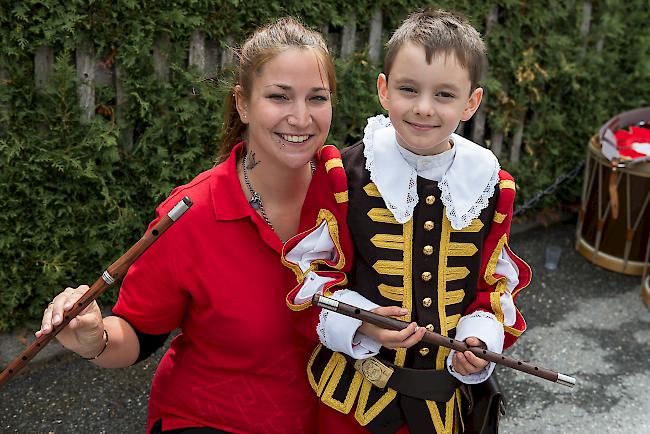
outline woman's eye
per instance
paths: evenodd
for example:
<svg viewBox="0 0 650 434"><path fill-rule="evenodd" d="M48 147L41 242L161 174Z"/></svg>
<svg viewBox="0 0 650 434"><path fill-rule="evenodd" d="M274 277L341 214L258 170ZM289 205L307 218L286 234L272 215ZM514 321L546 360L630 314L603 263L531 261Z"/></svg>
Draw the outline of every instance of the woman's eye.
<svg viewBox="0 0 650 434"><path fill-rule="evenodd" d="M321 95L317 95L312 97L311 98L312 101L322 103L320 102L325 102L329 101L329 97L327 96Z"/></svg>
<svg viewBox="0 0 650 434"><path fill-rule="evenodd" d="M267 98L275 100L283 101L284 100L288 100L288 98L286 95L282 94L272 94L267 97Z"/></svg>

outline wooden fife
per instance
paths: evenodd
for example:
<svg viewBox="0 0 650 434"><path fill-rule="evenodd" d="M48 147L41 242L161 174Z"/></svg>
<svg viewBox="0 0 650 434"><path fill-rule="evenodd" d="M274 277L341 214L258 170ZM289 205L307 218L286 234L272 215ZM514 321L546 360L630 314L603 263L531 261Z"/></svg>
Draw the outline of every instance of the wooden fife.
<svg viewBox="0 0 650 434"><path fill-rule="evenodd" d="M570 387L575 386L576 380L569 376L546 369L477 347L469 347L465 342L456 340L427 330L424 335L422 341L436 345L464 352L469 350L479 358L496 363L560 384ZM315 293L312 300L314 306L323 308L370 323L382 328L399 331L407 327L411 323L380 315Z"/></svg>
<svg viewBox="0 0 650 434"><path fill-rule="evenodd" d="M186 196L177 203L168 214L162 217L159 222L146 232L140 240L110 266L102 275L81 297L65 315L62 323L54 327L51 333L42 335L36 339L0 373L0 388L18 373L34 357L74 318L106 290L123 278L131 264L145 251L176 221L192 206L192 201Z"/></svg>

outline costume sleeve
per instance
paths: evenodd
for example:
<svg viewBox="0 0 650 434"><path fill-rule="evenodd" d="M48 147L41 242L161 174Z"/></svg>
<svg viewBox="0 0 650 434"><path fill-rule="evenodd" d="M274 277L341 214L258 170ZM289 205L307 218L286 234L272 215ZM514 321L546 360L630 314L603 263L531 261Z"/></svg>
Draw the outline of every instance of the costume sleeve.
<svg viewBox="0 0 650 434"><path fill-rule="evenodd" d="M317 330L320 341L325 346L333 351L342 352L356 359L364 359L378 354L382 344L358 331L358 329L362 324L361 320L323 309L320 314ZM331 298L367 310L371 310L380 306L375 303L367 299L357 292L346 289L342 289L332 293Z"/></svg>
<svg viewBox="0 0 650 434"><path fill-rule="evenodd" d="M318 162L312 183L318 187L310 189L310 195L303 206L303 212L310 212L314 217L313 226L288 240L283 247L282 256L282 263L295 273L297 285L287 293L286 304L292 311L303 311L307 309L317 309L311 307L311 301L314 294L330 296L337 290L345 286L347 282L347 273L351 267L353 252L353 246L346 222L348 203L347 180L338 149L332 146L325 146L319 151ZM319 325L312 328L310 337L318 341L317 329L321 329Z"/></svg>
<svg viewBox="0 0 650 434"><path fill-rule="evenodd" d="M175 257L178 253L173 247L173 240L177 235L185 222L181 219L173 225L134 262L129 269L122 283L116 304L112 309L115 314L127 320L134 328L143 333L155 335L163 335L179 327L185 312L189 297L187 292L178 284L175 268ZM149 229L158 222L162 216L166 215L181 196L172 194L157 210L157 218L149 225Z"/></svg>
<svg viewBox="0 0 650 434"><path fill-rule="evenodd" d="M474 336L482 340L490 351L499 353L513 344L526 328L526 324L515 304L519 291L527 286L531 279L531 268L511 250L508 243L515 195L515 182L507 172L500 170L499 175L499 194L492 224L483 248L480 274L475 298L469 306L457 327L456 339L461 340ZM455 351L451 350L447 360L447 367L451 374L465 383L478 383L488 378L494 368L494 363L490 363L484 371L467 376L461 376L452 370L451 361Z"/></svg>

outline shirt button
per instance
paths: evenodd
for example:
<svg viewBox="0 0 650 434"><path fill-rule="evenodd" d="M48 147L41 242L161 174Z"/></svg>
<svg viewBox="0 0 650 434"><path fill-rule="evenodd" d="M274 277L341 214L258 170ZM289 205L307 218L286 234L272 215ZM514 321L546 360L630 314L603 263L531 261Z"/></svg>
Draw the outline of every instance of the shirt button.
<svg viewBox="0 0 650 434"><path fill-rule="evenodd" d="M424 357L425 356L429 354L430 350L429 348L425 347L424 347L419 350L420 355Z"/></svg>
<svg viewBox="0 0 650 434"><path fill-rule="evenodd" d="M425 327L427 331L432 332L434 332L434 326L431 324L427 324Z"/></svg>
<svg viewBox="0 0 650 434"><path fill-rule="evenodd" d="M430 272L426 271L427 272L423 272L421 276L422 280L426 282L430 281L432 277L432 274Z"/></svg>
<svg viewBox="0 0 650 434"><path fill-rule="evenodd" d="M435 197L432 195L430 195L426 197L425 201L427 205L433 205L433 204L435 201Z"/></svg>
<svg viewBox="0 0 650 434"><path fill-rule="evenodd" d="M430 245L425 245L423 249L423 253L428 256L432 254L433 252L433 247Z"/></svg>
<svg viewBox="0 0 650 434"><path fill-rule="evenodd" d="M432 304L432 299L429 297L427 297L423 299L422 302L423 307L427 308L431 306Z"/></svg>
<svg viewBox="0 0 650 434"><path fill-rule="evenodd" d="M431 221L426 221L424 224L424 229L428 231L431 231L434 227L434 223Z"/></svg>

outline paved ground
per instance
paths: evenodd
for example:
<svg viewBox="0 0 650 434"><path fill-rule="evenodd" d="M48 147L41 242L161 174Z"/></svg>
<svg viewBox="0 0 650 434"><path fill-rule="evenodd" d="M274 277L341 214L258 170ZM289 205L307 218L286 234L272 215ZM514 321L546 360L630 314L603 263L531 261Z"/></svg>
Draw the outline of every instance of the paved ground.
<svg viewBox="0 0 650 434"><path fill-rule="evenodd" d="M528 260L534 271L534 281L520 297L520 307L530 327L509 355L578 378L577 387L571 389L518 372L499 368L500 380L509 400L508 413L501 423L502 432L508 434L552 434L565 433L650 434L650 314L641 301L639 286L640 279L609 272L592 265L574 251L574 224L568 223L515 234L512 243L515 251ZM22 373L0 391L0 433L140 433L144 428L149 382L161 353L146 362L124 370L102 370L64 351L54 343ZM17 355L22 346L20 333L0 335L0 367ZM552 271L544 269L544 252L548 244L562 247L559 269ZM26 333L22 339L31 339Z"/></svg>

